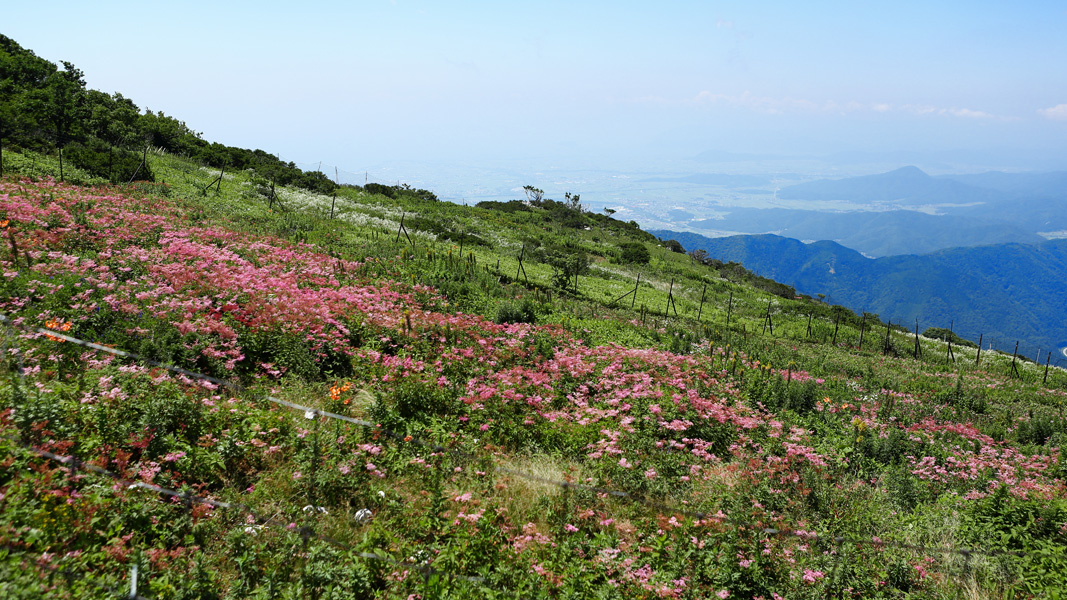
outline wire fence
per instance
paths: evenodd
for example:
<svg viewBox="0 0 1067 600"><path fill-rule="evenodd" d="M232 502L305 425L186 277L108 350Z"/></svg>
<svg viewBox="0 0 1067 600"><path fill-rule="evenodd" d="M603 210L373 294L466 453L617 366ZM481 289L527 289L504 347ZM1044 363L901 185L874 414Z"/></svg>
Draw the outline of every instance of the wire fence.
<svg viewBox="0 0 1067 600"><path fill-rule="evenodd" d="M641 505L660 513L689 517L699 522L722 523L771 536L791 537L838 547L849 546L867 546L878 549L897 548L927 555L940 554L960 555L969 561L971 556L995 556L1024 557L1039 553L998 549L936 546L912 544L883 539L823 534L801 529L764 527L756 523L717 513L713 514L679 507L641 494L543 477L515 469L493 466L494 472L562 489L587 492ZM120 474L80 460L74 456L56 454L10 436L0 436L30 452L61 464L73 475L81 470L112 479L129 490L145 490L172 498L186 505L201 504L219 509L240 511L249 515L260 525L271 520L246 504L220 501L207 497L126 478ZM245 388L237 383L160 362L138 354L117 349L74 337L60 331L16 323L5 315L0 315L0 323L11 330L43 335L51 340L68 342L79 346L157 367L188 378L227 388L238 393L245 393ZM459 450L446 448L434 442L392 431L375 423L284 400L267 394L257 394L253 397L303 413L307 419L323 418L337 420L372 430L376 434L469 461L479 461L479 456ZM358 551L352 545L301 526L294 531L306 540L316 539L345 550L365 559L385 562L416 570L426 576L433 574L485 585L484 578L438 571L428 565L402 561L386 555ZM53 565L47 565L50 570L59 570ZM114 592L114 585L105 588ZM135 594L129 598L142 598Z"/></svg>
<svg viewBox="0 0 1067 600"><path fill-rule="evenodd" d="M219 509L236 510L251 516L258 525L264 525L272 519L243 503L227 502L217 500L184 491L175 490L139 481L127 479L120 474L82 461L71 455L59 455L36 447L11 436L0 436L37 455L63 464L71 477L75 477L78 470L85 470L111 479L128 490L142 489L175 499L187 506L194 504L201 504ZM426 574L442 573L427 566L398 560L386 555L357 551L354 546L327 535L316 532L308 526L298 526L293 531L304 540L317 539L348 551L359 557L417 569ZM443 573L451 578L474 582L483 582L483 578Z"/></svg>
<svg viewBox="0 0 1067 600"><path fill-rule="evenodd" d="M90 577L89 572L68 570L62 567L43 560L35 560L34 564L56 575L63 577L70 588L75 581L84 581L96 588L111 595L133 600L152 600L137 593L136 578L136 568L131 571L131 579L129 584L123 583L109 585ZM23 553L28 553L27 550L11 543L4 543L0 547L10 552ZM130 590L126 593L124 589Z"/></svg>

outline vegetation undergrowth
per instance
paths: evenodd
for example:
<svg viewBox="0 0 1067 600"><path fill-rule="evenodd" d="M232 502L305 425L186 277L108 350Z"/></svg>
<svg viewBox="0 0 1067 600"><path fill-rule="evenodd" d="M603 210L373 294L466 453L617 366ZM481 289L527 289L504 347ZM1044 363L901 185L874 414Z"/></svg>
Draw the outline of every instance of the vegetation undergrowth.
<svg viewBox="0 0 1067 600"><path fill-rule="evenodd" d="M1067 562L1065 373L1003 354L937 342L757 280L734 265L709 265L625 223L583 211L577 197L460 207L403 186L342 186L323 193L268 183L255 170L219 169L166 152L148 155L155 182L85 188L57 181L49 162L7 151L3 160L33 177L8 176L0 182L0 311L17 326L40 327L239 384L241 392L26 329L6 328L3 342L0 589L6 597L98 597L102 588L125 593L133 563L139 566L139 593L150 598L299 597L600 597L604 598L1053 597L1063 592ZM34 449L71 457L136 481L235 505L225 508L169 496L47 458ZM373 422L375 428L323 417L319 410ZM316 410L294 411L263 399L266 395Z"/></svg>

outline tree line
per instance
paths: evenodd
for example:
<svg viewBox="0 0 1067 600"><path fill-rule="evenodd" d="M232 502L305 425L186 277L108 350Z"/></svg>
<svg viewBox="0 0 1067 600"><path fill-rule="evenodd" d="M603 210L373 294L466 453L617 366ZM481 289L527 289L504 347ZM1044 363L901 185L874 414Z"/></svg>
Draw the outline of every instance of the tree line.
<svg viewBox="0 0 1067 600"><path fill-rule="evenodd" d="M110 94L87 88L83 72L70 62L64 60L58 65L39 57L7 36L0 35L0 147L59 155L61 165L66 161L96 176L119 184L133 179L154 181L150 166L142 163L143 149L150 147L189 157L216 168L239 170L253 169L262 177L283 185L291 185L322 193L332 193L337 185L321 172L306 172L262 150L249 150L207 141L183 122L160 111L142 110L130 99L117 92Z"/></svg>

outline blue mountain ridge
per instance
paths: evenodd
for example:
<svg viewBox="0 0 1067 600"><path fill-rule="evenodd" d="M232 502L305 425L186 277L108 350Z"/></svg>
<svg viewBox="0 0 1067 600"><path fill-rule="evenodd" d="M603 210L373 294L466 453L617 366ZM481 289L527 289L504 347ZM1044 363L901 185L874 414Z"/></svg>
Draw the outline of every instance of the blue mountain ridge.
<svg viewBox="0 0 1067 600"><path fill-rule="evenodd" d="M909 327L918 319L920 328L952 326L960 336L978 342L979 336L999 349L1011 351L1016 340L1022 341L1021 348L1031 355L1039 348L1046 350L1067 346L1067 240L1052 240L1036 244L1011 243L942 250L927 254L898 255L872 259L830 240L808 243L775 235L746 235L710 238L693 233L651 230L658 238L678 240L687 251L704 250L708 256L725 262L738 262L760 275L794 287L798 292L810 295L824 294L827 302L845 306L854 311L868 311Z"/></svg>

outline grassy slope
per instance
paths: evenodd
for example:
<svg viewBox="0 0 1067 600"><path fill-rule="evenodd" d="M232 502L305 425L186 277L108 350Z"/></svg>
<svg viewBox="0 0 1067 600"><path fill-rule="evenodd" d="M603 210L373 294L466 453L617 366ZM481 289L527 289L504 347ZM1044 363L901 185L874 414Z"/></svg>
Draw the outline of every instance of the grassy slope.
<svg viewBox="0 0 1067 600"><path fill-rule="evenodd" d="M849 316L836 325L832 307L766 295L650 243L652 263L641 268L612 263L616 243L647 238L601 220L579 230L557 226L540 211L511 213L341 191L336 200L285 189L272 210L248 173L226 174L219 193L202 191L215 174L177 157L156 156L152 171L168 185L96 190L7 178L0 193L8 250L3 256L3 312L29 325L71 326L67 333L240 382L249 390L235 395L32 334L20 334L5 363L3 432L26 444L93 461L127 477L251 506L259 517L199 505L183 508L154 493L117 489L104 477L66 471L9 441L0 477L4 543L0 586L8 597L98 596L97 586L121 586L132 560L141 564L142 593L148 597L353 596L705 597L724 591L735 597L952 596L962 589L977 597L1038 593L1062 581L1065 521L1062 411L1067 375L1022 362L1020 378L1009 378L1011 356L983 354L980 368L968 351L922 340L925 361L908 359L914 341L902 331L890 331L890 354L882 355L886 327L873 327ZM575 294L555 288L550 265L525 260L529 286L512 283L524 242L537 237L549 245L577 244L593 259ZM938 554L758 533L765 526L911 544L997 548L1044 553L1020 558ZM456 245L413 231L413 244L395 242L400 219L424 219L489 241L490 246ZM381 423L400 437L278 408L256 397L266 391L287 400ZM659 508L515 476L502 469L620 489L653 499ZM537 325L492 323L505 308L536 313ZM5 156L5 162L47 173L48 160ZM305 528L351 545L347 549L298 535ZM641 274L637 302L609 303L630 290ZM459 453L429 452L417 439L431 440ZM684 510L723 516L694 522ZM373 552L400 563L362 558L358 552ZM769 304L774 332L763 330ZM678 308L664 315L669 292ZM449 575L482 577L479 584Z"/></svg>

